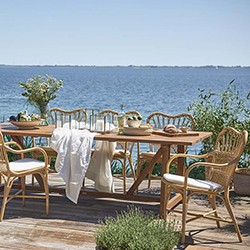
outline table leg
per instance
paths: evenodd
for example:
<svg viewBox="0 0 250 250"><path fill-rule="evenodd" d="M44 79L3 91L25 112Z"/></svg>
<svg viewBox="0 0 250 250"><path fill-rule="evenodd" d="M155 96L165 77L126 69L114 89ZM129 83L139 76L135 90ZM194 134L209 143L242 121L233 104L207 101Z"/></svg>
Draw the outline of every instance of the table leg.
<svg viewBox="0 0 250 250"><path fill-rule="evenodd" d="M166 146L165 146L162 158L162 170L161 174L162 176L167 172L167 168L166 166L168 161L170 157L170 145ZM163 219L164 209L166 206L166 199L164 199L165 187L165 183L161 182L161 191L160 196L161 194L160 203L160 215Z"/></svg>
<svg viewBox="0 0 250 250"><path fill-rule="evenodd" d="M184 175L185 165L185 159L180 157L178 157L177 162L177 174L182 176ZM186 147L183 145L178 145L177 148L177 153L185 153L185 151Z"/></svg>
<svg viewBox="0 0 250 250"><path fill-rule="evenodd" d="M136 180L130 188L127 193L128 195L132 195L138 188L141 183L150 172L153 168L158 159L162 156L165 149L163 148L165 147L160 147L160 148L157 152L153 158L144 170L141 172Z"/></svg>
<svg viewBox="0 0 250 250"><path fill-rule="evenodd" d="M14 141L19 144L22 148L24 148L23 137L17 136L11 136L11 137L13 140Z"/></svg>

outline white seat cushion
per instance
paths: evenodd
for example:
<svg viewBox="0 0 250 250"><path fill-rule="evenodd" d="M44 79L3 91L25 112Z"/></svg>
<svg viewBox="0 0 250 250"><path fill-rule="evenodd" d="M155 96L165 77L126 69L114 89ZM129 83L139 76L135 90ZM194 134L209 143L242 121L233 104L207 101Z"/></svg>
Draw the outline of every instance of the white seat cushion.
<svg viewBox="0 0 250 250"><path fill-rule="evenodd" d="M222 189L222 186L219 184L214 182L201 180L198 179L188 178L188 187L191 187L205 190L214 191L218 191ZM170 183L181 185L185 184L184 183L184 176L176 175L167 173L163 175L163 182L164 180Z"/></svg>
<svg viewBox="0 0 250 250"><path fill-rule="evenodd" d="M123 154L126 152L122 149L115 149L114 154ZM130 155L130 153L127 149L127 153L125 154Z"/></svg>
<svg viewBox="0 0 250 250"><path fill-rule="evenodd" d="M36 160L36 159L29 158L25 158L23 159L17 160L9 163L10 170L14 172L16 172L30 170L45 166L45 163L41 161Z"/></svg>
<svg viewBox="0 0 250 250"><path fill-rule="evenodd" d="M142 152L141 155L150 155L154 156L156 153L157 152L149 151L147 152Z"/></svg>

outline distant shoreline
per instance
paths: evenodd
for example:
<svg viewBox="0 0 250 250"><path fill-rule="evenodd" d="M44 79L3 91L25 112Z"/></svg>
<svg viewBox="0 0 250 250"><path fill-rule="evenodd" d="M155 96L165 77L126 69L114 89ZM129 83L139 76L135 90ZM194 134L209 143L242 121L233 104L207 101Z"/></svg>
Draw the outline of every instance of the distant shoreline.
<svg viewBox="0 0 250 250"><path fill-rule="evenodd" d="M236 66L232 66L214 65L194 66L166 66L148 65L129 65L125 66L121 65L106 65L101 66L93 65L16 65L0 64L0 67L6 67L4 68L11 67L96 67L100 68L109 67L115 68L113 67L126 68L211 68L215 69L224 68L250 68L250 66L239 66L241 65Z"/></svg>

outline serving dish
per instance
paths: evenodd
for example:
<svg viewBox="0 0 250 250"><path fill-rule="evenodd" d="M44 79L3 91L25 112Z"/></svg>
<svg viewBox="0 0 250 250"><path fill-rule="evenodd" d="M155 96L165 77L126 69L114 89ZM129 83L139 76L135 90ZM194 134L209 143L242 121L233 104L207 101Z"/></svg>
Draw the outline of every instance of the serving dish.
<svg viewBox="0 0 250 250"><path fill-rule="evenodd" d="M180 136L178 137L185 136L198 136L199 134L199 132L191 131L184 133L186 132L170 133L160 130L154 130L153 133L154 134L165 136L171 137L178 136L176 137Z"/></svg>
<svg viewBox="0 0 250 250"><path fill-rule="evenodd" d="M151 135L153 130L151 129L153 128L145 127L124 127L123 130L124 135L133 135L144 136Z"/></svg>
<svg viewBox="0 0 250 250"><path fill-rule="evenodd" d="M41 124L41 120L38 120L34 121L10 121L12 124L22 129L33 129L40 124Z"/></svg>

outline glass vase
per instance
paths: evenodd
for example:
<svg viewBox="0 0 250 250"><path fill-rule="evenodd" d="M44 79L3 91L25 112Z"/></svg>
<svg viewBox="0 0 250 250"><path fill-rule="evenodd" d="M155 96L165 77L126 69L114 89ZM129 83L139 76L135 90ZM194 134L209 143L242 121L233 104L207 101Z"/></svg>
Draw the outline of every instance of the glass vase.
<svg viewBox="0 0 250 250"><path fill-rule="evenodd" d="M49 104L43 104L45 105L40 105L39 109L41 118L41 125L49 125L49 110L50 112Z"/></svg>

